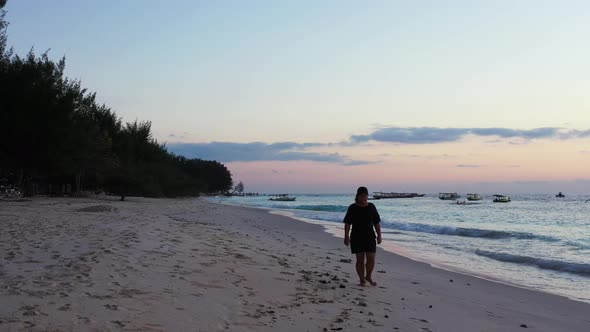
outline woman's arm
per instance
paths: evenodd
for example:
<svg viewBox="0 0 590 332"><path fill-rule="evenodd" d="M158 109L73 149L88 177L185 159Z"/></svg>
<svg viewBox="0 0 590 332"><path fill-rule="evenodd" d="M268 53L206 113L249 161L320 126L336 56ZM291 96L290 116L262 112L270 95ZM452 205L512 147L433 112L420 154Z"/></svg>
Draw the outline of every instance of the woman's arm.
<svg viewBox="0 0 590 332"><path fill-rule="evenodd" d="M344 243L347 247L350 243L350 239L349 235L351 226L349 223L345 223L345 232Z"/></svg>
<svg viewBox="0 0 590 332"><path fill-rule="evenodd" d="M381 244L382 240L381 233L381 228L380 223L376 224L375 225L375 229L377 233L377 243L380 244Z"/></svg>

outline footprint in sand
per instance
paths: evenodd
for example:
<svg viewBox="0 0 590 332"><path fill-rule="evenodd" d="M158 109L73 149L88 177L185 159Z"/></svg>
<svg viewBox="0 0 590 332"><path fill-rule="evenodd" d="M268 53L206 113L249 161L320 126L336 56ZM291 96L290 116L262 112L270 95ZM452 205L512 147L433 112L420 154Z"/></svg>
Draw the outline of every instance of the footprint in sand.
<svg viewBox="0 0 590 332"><path fill-rule="evenodd" d="M58 310L63 311L70 311L71 309L71 304L67 303L69 304L66 304L58 308Z"/></svg>
<svg viewBox="0 0 590 332"><path fill-rule="evenodd" d="M29 329L34 327L37 326L33 323L29 321L26 321L22 322L22 323L25 328L29 328Z"/></svg>
<svg viewBox="0 0 590 332"><path fill-rule="evenodd" d="M122 321L118 320L114 320L116 321L112 321L110 322L122 328L123 327L125 327L127 322Z"/></svg>
<svg viewBox="0 0 590 332"><path fill-rule="evenodd" d="M107 304L103 306L109 310L116 311L118 310L118 305L108 304Z"/></svg>

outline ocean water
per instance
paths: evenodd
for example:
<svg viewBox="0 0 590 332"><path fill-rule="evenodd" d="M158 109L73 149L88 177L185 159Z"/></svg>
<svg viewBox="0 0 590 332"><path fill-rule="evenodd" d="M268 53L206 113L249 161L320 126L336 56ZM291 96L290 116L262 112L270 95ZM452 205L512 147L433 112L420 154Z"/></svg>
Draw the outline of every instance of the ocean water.
<svg viewBox="0 0 590 332"><path fill-rule="evenodd" d="M511 195L512 203L492 203L492 195L483 195L483 200L472 204L460 205L438 199L437 194L428 194L424 197L372 200L381 215L383 243L381 248L439 267L509 284L564 296L572 299L590 303L590 201L590 195L568 195L564 198L557 198L553 195ZM342 221L347 208L354 200L353 194L316 195L299 194L295 202L281 202L269 201L267 196L245 197L210 197L212 201L235 205L263 208L309 222L324 225L327 231L340 237L344 235Z"/></svg>

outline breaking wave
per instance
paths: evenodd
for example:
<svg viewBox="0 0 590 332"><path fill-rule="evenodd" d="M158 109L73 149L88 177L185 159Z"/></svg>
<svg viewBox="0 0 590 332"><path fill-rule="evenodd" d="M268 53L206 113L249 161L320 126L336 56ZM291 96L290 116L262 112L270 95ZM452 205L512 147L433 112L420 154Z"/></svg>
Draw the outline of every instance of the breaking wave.
<svg viewBox="0 0 590 332"><path fill-rule="evenodd" d="M478 249L474 252L480 256L487 257L499 261L534 266L543 269L576 274L590 277L590 264L568 262L556 260L545 259L502 253L487 251Z"/></svg>
<svg viewBox="0 0 590 332"><path fill-rule="evenodd" d="M526 232L510 232L494 230L471 228L466 228L447 226L443 226L429 225L414 223L385 222L384 225L389 228L401 230L435 234L448 235L477 238L500 239L510 238L523 239L536 239L549 242L556 242L561 240L554 237L539 235Z"/></svg>
<svg viewBox="0 0 590 332"><path fill-rule="evenodd" d="M301 205L297 206L291 208L293 209L304 210L315 211L336 212L346 212L348 208L348 206L338 205Z"/></svg>

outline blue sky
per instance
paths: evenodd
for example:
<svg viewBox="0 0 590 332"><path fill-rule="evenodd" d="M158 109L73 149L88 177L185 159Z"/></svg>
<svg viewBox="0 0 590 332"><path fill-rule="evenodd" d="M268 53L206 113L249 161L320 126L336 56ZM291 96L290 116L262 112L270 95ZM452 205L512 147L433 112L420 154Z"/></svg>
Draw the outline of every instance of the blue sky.
<svg viewBox="0 0 590 332"><path fill-rule="evenodd" d="M383 185L382 190L419 187L433 192L458 190L482 183L504 184L506 192L526 188L522 183L535 183L530 190L585 190L590 156L589 136L590 47L586 40L590 32L590 3L583 1L269 1L41 1L9 0L6 9L9 23L8 42L18 54L25 54L33 47L38 54L48 50L51 58L67 57L66 75L77 79L126 121L149 120L159 141L166 142L171 151L193 157L219 160L227 164L237 180L242 180L250 190L263 191L274 189L333 192L365 184Z"/></svg>

